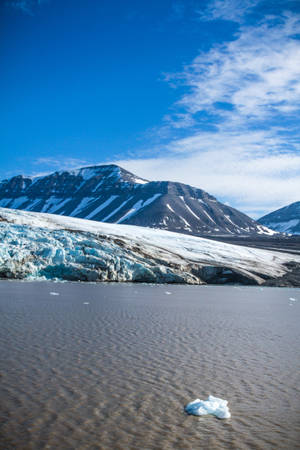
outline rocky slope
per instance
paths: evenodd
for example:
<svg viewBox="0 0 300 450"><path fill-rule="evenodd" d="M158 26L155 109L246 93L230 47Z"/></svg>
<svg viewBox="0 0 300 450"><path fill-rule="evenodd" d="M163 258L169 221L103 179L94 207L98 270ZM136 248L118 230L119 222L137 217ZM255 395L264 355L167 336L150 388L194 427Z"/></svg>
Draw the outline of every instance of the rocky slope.
<svg viewBox="0 0 300 450"><path fill-rule="evenodd" d="M286 206L264 216L257 221L265 226L278 232L289 233L289 234L300 235L300 201Z"/></svg>
<svg viewBox="0 0 300 450"><path fill-rule="evenodd" d="M154 229L133 226L109 224L55 215L20 211L0 208L0 278L36 279L40 278L89 281L133 281L163 283L187 283L192 284L213 283L222 284L236 282L244 284L262 284L270 280L275 282L300 267L300 256L232 245L212 240ZM297 282L293 274L293 285Z"/></svg>
<svg viewBox="0 0 300 450"><path fill-rule="evenodd" d="M199 236L212 235L237 235L241 236L260 235L271 235L275 233L237 210L219 202L211 195L204 191L184 184L166 181L158 182L144 180L125 170L115 165L102 165L70 171L58 172L45 176L34 178L19 176L0 182L0 206L9 208L51 213L111 223L128 224L157 228Z"/></svg>

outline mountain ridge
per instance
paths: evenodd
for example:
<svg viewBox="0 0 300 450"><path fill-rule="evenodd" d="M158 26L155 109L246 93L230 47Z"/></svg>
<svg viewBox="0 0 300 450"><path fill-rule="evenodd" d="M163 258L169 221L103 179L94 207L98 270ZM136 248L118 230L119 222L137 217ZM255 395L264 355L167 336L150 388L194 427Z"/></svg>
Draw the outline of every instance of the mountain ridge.
<svg viewBox="0 0 300 450"><path fill-rule="evenodd" d="M258 219L258 222L265 226L269 227L275 231L289 234L300 235L300 201L290 204L272 212Z"/></svg>
<svg viewBox="0 0 300 450"><path fill-rule="evenodd" d="M119 223L158 228L197 236L214 235L258 235L263 234L270 235L274 233L241 212L218 201L215 197L203 190L182 183L169 181L150 181L140 177L114 164L106 165L90 166L68 171L58 171L48 175L36 177L25 177L21 175L0 182L0 207L30 211L51 213L111 223Z"/></svg>

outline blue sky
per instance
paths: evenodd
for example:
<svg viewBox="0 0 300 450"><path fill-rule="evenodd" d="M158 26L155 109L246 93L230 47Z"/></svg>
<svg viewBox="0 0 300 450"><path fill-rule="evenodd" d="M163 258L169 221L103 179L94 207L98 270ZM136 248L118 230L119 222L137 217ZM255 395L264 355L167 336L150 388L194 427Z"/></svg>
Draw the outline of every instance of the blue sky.
<svg viewBox="0 0 300 450"><path fill-rule="evenodd" d="M36 174L94 164L115 162L147 179L169 179L191 184L206 190L218 198L254 217L258 216L300 199L300 5L299 1L217 0L154 0L150 2L138 0L3 0L0 7L0 54L1 64L0 81L1 100L0 111L1 179L21 173Z"/></svg>

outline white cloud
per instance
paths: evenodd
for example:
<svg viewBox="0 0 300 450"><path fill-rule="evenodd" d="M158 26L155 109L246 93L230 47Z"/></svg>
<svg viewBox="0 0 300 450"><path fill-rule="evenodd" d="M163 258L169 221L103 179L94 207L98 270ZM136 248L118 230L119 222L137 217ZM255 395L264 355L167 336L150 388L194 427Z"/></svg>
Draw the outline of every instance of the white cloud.
<svg viewBox="0 0 300 450"><path fill-rule="evenodd" d="M240 22L245 14L254 7L255 7L259 0L211 0L204 11L199 11L199 15L202 20L215 20L220 19L238 22Z"/></svg>
<svg viewBox="0 0 300 450"><path fill-rule="evenodd" d="M299 200L300 184L300 154L280 154L276 155L260 152L254 153L246 152L234 145L230 148L220 150L217 144L213 151L214 135L205 136L207 140L212 139L211 146L205 151L195 151L179 154L164 158L128 160L117 161L121 166L150 180L168 180L181 182L201 188L214 195L220 200L227 201L233 206L254 217L258 217L272 210ZM187 146L194 145L186 139L185 142Z"/></svg>
<svg viewBox="0 0 300 450"><path fill-rule="evenodd" d="M216 115L230 123L234 120L242 121L249 120L253 121L271 118L282 113L292 113L299 110L300 104L300 49L299 40L289 37L300 31L300 18L293 15L287 15L281 19L281 23L274 25L272 18L257 27L243 27L238 38L234 41L213 48L208 52L202 53L178 76L191 91L177 102L192 116L201 111ZM222 108L222 104L230 104L230 110Z"/></svg>
<svg viewBox="0 0 300 450"><path fill-rule="evenodd" d="M171 140L164 148L168 157L119 161L121 165L145 178L180 181L204 189L223 201L229 201L231 205L255 217L300 199L300 135L299 126L300 104L300 41L291 37L300 32L300 19L296 14L286 13L277 17L267 17L257 26L242 26L236 40L217 46L197 56L191 64L185 67L182 73L169 77L172 83L177 81L184 84L188 91L177 103L178 112L168 117L170 129L174 132L185 130L185 137ZM208 131L207 125L213 126L214 131ZM254 2L245 2L244 6L249 5Z"/></svg>

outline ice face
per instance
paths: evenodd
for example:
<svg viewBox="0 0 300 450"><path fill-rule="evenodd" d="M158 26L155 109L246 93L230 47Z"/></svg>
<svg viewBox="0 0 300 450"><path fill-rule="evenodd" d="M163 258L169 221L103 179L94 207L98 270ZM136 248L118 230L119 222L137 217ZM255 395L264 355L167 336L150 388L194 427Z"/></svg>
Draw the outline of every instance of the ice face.
<svg viewBox="0 0 300 450"><path fill-rule="evenodd" d="M72 232L65 230L51 230L44 228L34 228L23 225L16 225L9 223L0 223L0 278L39 279L57 279L75 281L138 281L162 283L166 282L189 283L198 284L198 280L191 274L180 269L172 268L158 264L154 265L151 258L134 252L128 241L128 247L124 248L113 241L84 232ZM49 295L58 295L52 291Z"/></svg>
<svg viewBox="0 0 300 450"><path fill-rule="evenodd" d="M151 229L129 225L121 225L97 222L51 214L29 212L0 208L0 278L39 278L90 281L136 281L160 283L182 283L199 284L217 279L224 284L233 274L244 277L247 282L261 284L265 279L260 274L270 277L278 277L287 273L286 263L292 261L300 263L300 256L238 246L196 237L179 234L157 229Z"/></svg>
<svg viewBox="0 0 300 450"><path fill-rule="evenodd" d="M226 419L231 417L228 406L228 401L209 395L208 400L203 400L197 399L191 402L185 406L185 411L187 414L199 416L210 414L214 415L220 419Z"/></svg>

